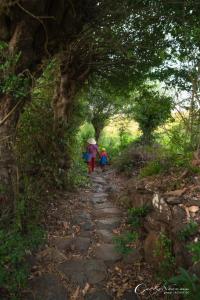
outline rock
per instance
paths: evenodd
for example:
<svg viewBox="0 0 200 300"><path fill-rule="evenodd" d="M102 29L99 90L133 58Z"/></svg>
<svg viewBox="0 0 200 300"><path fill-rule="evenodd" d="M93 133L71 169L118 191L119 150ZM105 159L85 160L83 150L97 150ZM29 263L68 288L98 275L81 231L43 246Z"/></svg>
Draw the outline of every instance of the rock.
<svg viewBox="0 0 200 300"><path fill-rule="evenodd" d="M186 213L184 209L180 206L173 206L172 209L172 220L178 220L176 221L180 222L184 221L186 217Z"/></svg>
<svg viewBox="0 0 200 300"><path fill-rule="evenodd" d="M103 230L97 230L96 232L99 236L102 241L106 243L111 243L113 242L113 238L114 236L110 231L103 229L105 230L101 229Z"/></svg>
<svg viewBox="0 0 200 300"><path fill-rule="evenodd" d="M192 198L191 199L187 199L186 202L186 206L199 206L200 208L200 199Z"/></svg>
<svg viewBox="0 0 200 300"><path fill-rule="evenodd" d="M94 177L93 177L92 181L96 183L99 183L103 185L106 184L105 178L104 180L102 177L96 177L98 176Z"/></svg>
<svg viewBox="0 0 200 300"><path fill-rule="evenodd" d="M55 300L65 300L69 299L67 293L67 291L57 276L53 274L46 274L32 280L31 280L29 285L30 287L30 298L27 294L26 296L26 300L32 299Z"/></svg>
<svg viewBox="0 0 200 300"><path fill-rule="evenodd" d="M101 193L95 193L93 194L93 198L107 198L108 196L108 194L103 192Z"/></svg>
<svg viewBox="0 0 200 300"><path fill-rule="evenodd" d="M77 215L76 214L73 218L73 223L75 224L79 224L85 222L89 220L91 220L90 214L85 212L82 213Z"/></svg>
<svg viewBox="0 0 200 300"><path fill-rule="evenodd" d="M60 263L66 260L67 259L66 256L57 249L55 248L48 248L38 253L37 258L37 259L41 261L41 260L44 261L49 262Z"/></svg>
<svg viewBox="0 0 200 300"><path fill-rule="evenodd" d="M113 208L114 208L114 206L111 202L107 201L104 202L99 204L100 203L94 203L94 208L97 209Z"/></svg>
<svg viewBox="0 0 200 300"><path fill-rule="evenodd" d="M105 191L109 193L110 194L111 193L115 193L119 192L119 188L115 185L108 185L110 186L106 187Z"/></svg>
<svg viewBox="0 0 200 300"><path fill-rule="evenodd" d="M90 200L94 203L92 204L103 204L106 200L107 202L107 200L101 197L99 198L93 198Z"/></svg>
<svg viewBox="0 0 200 300"><path fill-rule="evenodd" d="M142 256L139 251L138 249L133 249L133 252L128 254L129 255L124 255L123 260L124 263L127 264L132 264L137 263L142 261Z"/></svg>
<svg viewBox="0 0 200 300"><path fill-rule="evenodd" d="M95 255L97 258L109 263L110 262L115 262L119 261L122 257L122 255L117 252L115 246L116 245L110 244L101 244L100 246L96 248Z"/></svg>
<svg viewBox="0 0 200 300"><path fill-rule="evenodd" d="M196 262L198 263L194 263L189 269L189 271L191 274L195 274L199 279L200 277L200 262Z"/></svg>
<svg viewBox="0 0 200 300"><path fill-rule="evenodd" d="M199 207L197 206L192 206L188 207L189 212L194 213L195 213L199 211Z"/></svg>
<svg viewBox="0 0 200 300"><path fill-rule="evenodd" d="M152 231L151 231L146 238L144 242L144 251L145 261L151 265L153 266L157 266L158 264L158 259L159 258L155 257L155 252L157 244L159 237L159 233Z"/></svg>
<svg viewBox="0 0 200 300"><path fill-rule="evenodd" d="M171 231L175 236L181 230L184 228L186 219L186 215L185 211L182 207L178 206L173 206L172 210L172 214L171 227Z"/></svg>
<svg viewBox="0 0 200 300"><path fill-rule="evenodd" d="M76 238L74 243L75 249L81 252L86 252L88 249L90 245L90 238L84 237L80 237Z"/></svg>
<svg viewBox="0 0 200 300"><path fill-rule="evenodd" d="M92 232L88 230L84 231L80 231L80 233L79 237L89 237L87 238L91 237Z"/></svg>
<svg viewBox="0 0 200 300"><path fill-rule="evenodd" d="M119 218L109 218L107 219L101 219L97 221L97 228L101 230L102 229L112 230L113 229L119 226L120 222Z"/></svg>
<svg viewBox="0 0 200 300"><path fill-rule="evenodd" d="M88 221L89 222L83 222L85 223L81 224L81 229L85 231L89 231L94 229L94 224L92 222Z"/></svg>
<svg viewBox="0 0 200 300"><path fill-rule="evenodd" d="M63 263L58 266L58 270L62 272L72 283L80 285L82 287L84 287L86 283L92 284L96 284L101 282L107 278L107 273L105 264L101 260L93 259L89 259L87 260L71 260Z"/></svg>
<svg viewBox="0 0 200 300"><path fill-rule="evenodd" d="M154 210L147 215L144 220L144 227L148 232L153 231L161 231L166 229L167 226L168 228L168 220L166 224L165 215L163 219L163 214L158 213ZM164 223L163 221L164 219Z"/></svg>
<svg viewBox="0 0 200 300"><path fill-rule="evenodd" d="M169 221L171 217L171 212L167 204L164 200L160 195L156 193L153 197L152 202L154 209L158 211L159 213L163 213L165 215L165 219L167 219Z"/></svg>
<svg viewBox="0 0 200 300"><path fill-rule="evenodd" d="M182 203L181 199L177 197L170 197L166 199L166 202L170 205L174 205Z"/></svg>
<svg viewBox="0 0 200 300"><path fill-rule="evenodd" d="M102 185L97 184L93 186L92 189L93 192L103 192L104 189L103 189Z"/></svg>
<svg viewBox="0 0 200 300"><path fill-rule="evenodd" d="M66 237L60 238L62 237L58 237L51 239L50 244L56 247L58 250L63 251L69 250L71 246L72 242L72 238L70 237Z"/></svg>
<svg viewBox="0 0 200 300"><path fill-rule="evenodd" d="M96 284L101 282L107 278L107 274L106 267L103 261L101 260L94 259L90 259L84 262L86 263L84 264L85 268L86 275L87 279L90 284Z"/></svg>
<svg viewBox="0 0 200 300"><path fill-rule="evenodd" d="M142 207L146 205L148 206L152 206L152 195L153 193L148 191L144 189L144 186L143 186L141 191L139 191L133 188L133 186L132 185L129 189L128 193L126 192L125 198L127 198L126 201L128 203L129 207ZM125 202L125 199L124 200Z"/></svg>
<svg viewBox="0 0 200 300"><path fill-rule="evenodd" d="M119 209L114 207L112 208L106 208L95 210L93 211L93 215L97 218L103 217L106 216L120 215L121 213Z"/></svg>
<svg viewBox="0 0 200 300"><path fill-rule="evenodd" d="M178 240L174 240L173 243L173 250L176 260L176 262L178 266L183 267L187 269L192 266L192 256L189 252L186 247L186 244Z"/></svg>
<svg viewBox="0 0 200 300"><path fill-rule="evenodd" d="M112 299L105 291L101 290L99 290L87 295L85 298L85 300L112 300Z"/></svg>
<svg viewBox="0 0 200 300"><path fill-rule="evenodd" d="M183 188L183 189L176 190L168 192L167 191L164 195L166 196L179 197L181 197L187 190L187 188Z"/></svg>
<svg viewBox="0 0 200 300"><path fill-rule="evenodd" d="M76 284L82 287L84 287L87 281L87 279L84 268L84 261L76 260L70 260L58 265L58 271L62 272L64 276L74 284Z"/></svg>

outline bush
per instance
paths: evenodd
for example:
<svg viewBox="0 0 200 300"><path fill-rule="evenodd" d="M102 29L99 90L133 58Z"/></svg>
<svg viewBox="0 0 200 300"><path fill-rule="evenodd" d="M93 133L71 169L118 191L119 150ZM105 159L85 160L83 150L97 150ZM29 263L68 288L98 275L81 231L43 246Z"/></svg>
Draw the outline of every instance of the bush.
<svg viewBox="0 0 200 300"><path fill-rule="evenodd" d="M166 167L163 162L162 164L160 161L151 161L153 162L149 162L145 167L141 169L140 174L141 177L145 177L159 174L164 172L165 170L166 172Z"/></svg>
<svg viewBox="0 0 200 300"><path fill-rule="evenodd" d="M182 268L179 269L179 273L178 275L173 277L168 280L168 284L176 284L178 287L183 288L186 290L186 293L183 293L183 298L189 300L187 299L194 300L199 300L200 298L200 281L198 277L194 274L191 274L186 270Z"/></svg>
<svg viewBox="0 0 200 300"><path fill-rule="evenodd" d="M195 235L198 231L198 224L196 222L192 221L191 221L187 224L186 224L184 228L180 231L179 230L178 236L180 240L184 241L188 240L191 236Z"/></svg>
<svg viewBox="0 0 200 300"><path fill-rule="evenodd" d="M142 221L147 214L149 213L150 209L151 208L147 206L143 206L143 207L134 208L130 208L128 211L128 223L134 227L140 227L142 225Z"/></svg>
<svg viewBox="0 0 200 300"><path fill-rule="evenodd" d="M131 244L137 240L139 236L137 232L127 232L119 236L114 238L114 243L116 244L116 248L118 252L126 255L134 251L134 249Z"/></svg>
<svg viewBox="0 0 200 300"><path fill-rule="evenodd" d="M25 285L27 281L28 275L28 264L26 263L26 259L27 255L37 248L44 240L44 232L39 226L28 225L26 234L24 234L16 228L13 228L11 231L3 230L0 231L0 291L2 291L3 297L7 298L12 300L19 299L21 290Z"/></svg>
<svg viewBox="0 0 200 300"><path fill-rule="evenodd" d="M171 275L174 271L175 265L175 258L173 255L172 246L172 242L164 233L160 233L159 239L158 239L155 251L154 254L156 258L157 256L158 262L158 268L157 275L161 280L166 281Z"/></svg>
<svg viewBox="0 0 200 300"><path fill-rule="evenodd" d="M187 247L190 252L192 253L193 257L193 262L200 262L200 241L192 243L191 244L187 246L189 247Z"/></svg>

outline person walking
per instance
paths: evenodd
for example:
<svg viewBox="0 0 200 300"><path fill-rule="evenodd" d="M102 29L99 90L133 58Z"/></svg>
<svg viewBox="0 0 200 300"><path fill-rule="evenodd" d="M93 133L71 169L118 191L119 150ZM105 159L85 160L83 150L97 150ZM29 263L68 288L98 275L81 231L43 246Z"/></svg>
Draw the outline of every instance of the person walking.
<svg viewBox="0 0 200 300"><path fill-rule="evenodd" d="M97 153L99 157L100 156L98 150L98 144L97 146L96 142L94 138L89 138L87 141L88 144L86 150L88 154L88 163L87 161L88 167L88 173L90 174L94 171L95 167L95 164Z"/></svg>
<svg viewBox="0 0 200 300"><path fill-rule="evenodd" d="M102 151L100 153L100 166L102 170L102 172L105 171L105 167L108 163L108 155L105 148L102 148Z"/></svg>

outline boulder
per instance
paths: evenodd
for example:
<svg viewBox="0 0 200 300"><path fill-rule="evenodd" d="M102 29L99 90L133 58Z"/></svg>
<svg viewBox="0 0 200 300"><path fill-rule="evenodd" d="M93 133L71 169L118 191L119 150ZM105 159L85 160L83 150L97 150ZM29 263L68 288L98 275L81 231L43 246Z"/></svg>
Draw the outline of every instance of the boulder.
<svg viewBox="0 0 200 300"><path fill-rule="evenodd" d="M159 233L158 233L154 231L150 231L144 242L144 253L145 261L154 267L158 265L158 259L155 255L155 249L156 251L157 244L159 237Z"/></svg>

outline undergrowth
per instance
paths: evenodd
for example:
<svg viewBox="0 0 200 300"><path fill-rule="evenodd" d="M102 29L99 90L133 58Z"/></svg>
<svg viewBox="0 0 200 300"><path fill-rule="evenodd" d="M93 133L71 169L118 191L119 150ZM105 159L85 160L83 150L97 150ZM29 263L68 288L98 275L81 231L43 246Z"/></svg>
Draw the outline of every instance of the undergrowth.
<svg viewBox="0 0 200 300"><path fill-rule="evenodd" d="M120 253L126 255L127 255L135 250L134 249L132 243L136 242L139 236L140 235L136 232L128 232L121 234L121 235L114 238L114 242L116 246L116 250Z"/></svg>
<svg viewBox="0 0 200 300"><path fill-rule="evenodd" d="M31 224L29 224L26 229L26 233L21 231L15 226L7 232L7 229L2 229L0 232L0 291L3 298L0 299L20 300L20 292L26 285L29 272L29 267L27 257L31 255L32 251L36 250L38 246L42 244L44 241L45 234L41 227Z"/></svg>

